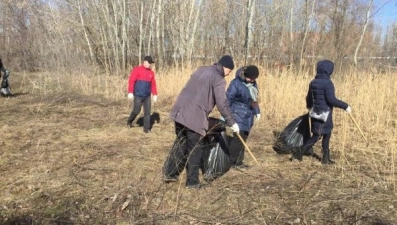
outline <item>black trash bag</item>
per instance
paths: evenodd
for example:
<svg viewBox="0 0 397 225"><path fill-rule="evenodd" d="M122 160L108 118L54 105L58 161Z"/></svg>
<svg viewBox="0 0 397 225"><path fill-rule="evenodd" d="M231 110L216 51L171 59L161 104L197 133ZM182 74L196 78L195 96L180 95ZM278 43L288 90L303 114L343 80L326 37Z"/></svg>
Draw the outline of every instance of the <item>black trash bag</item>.
<svg viewBox="0 0 397 225"><path fill-rule="evenodd" d="M185 166L187 161L188 154L187 152L185 153L181 148L181 146L185 143L179 143L181 142L177 139L176 139L169 154L166 159L163 166L163 176L166 177L172 177L179 176L179 175L183 170Z"/></svg>
<svg viewBox="0 0 397 225"><path fill-rule="evenodd" d="M308 114L304 114L295 119L288 124L280 134L277 139L273 146L273 150L274 150L279 154L289 154L294 152L300 149L303 145L311 136L310 129L309 118ZM313 155L313 148L303 153L306 155Z"/></svg>
<svg viewBox="0 0 397 225"><path fill-rule="evenodd" d="M7 70L6 69L1 83L0 95L1 94L2 96L6 96L11 95L11 91L8 80L9 75L9 71Z"/></svg>
<svg viewBox="0 0 397 225"><path fill-rule="evenodd" d="M206 181L212 181L219 177L223 175L230 170L231 166L229 153L229 149L230 137L223 131L219 133L212 136L213 137L207 145L203 152L202 168L203 172L203 176Z"/></svg>
<svg viewBox="0 0 397 225"><path fill-rule="evenodd" d="M226 127L225 123L221 120L214 118L210 117L208 121L209 127L206 135L203 139L201 148L203 149L203 154L200 167L204 176L207 172L207 174L211 174L215 172L219 175L220 171L219 166L222 165L221 171L225 171L228 165L230 170L230 163L224 163L225 159L219 160L223 155L220 153L216 154L216 158L212 157L210 162L209 159L210 154L218 143L225 149L229 142L224 140L227 140L225 130L226 132ZM184 143L180 143L180 141L176 139L171 150L164 163L163 168L163 176L168 177L172 177L179 176L185 167L187 160L188 156L188 152L184 152L181 148ZM218 163L220 160L222 164Z"/></svg>

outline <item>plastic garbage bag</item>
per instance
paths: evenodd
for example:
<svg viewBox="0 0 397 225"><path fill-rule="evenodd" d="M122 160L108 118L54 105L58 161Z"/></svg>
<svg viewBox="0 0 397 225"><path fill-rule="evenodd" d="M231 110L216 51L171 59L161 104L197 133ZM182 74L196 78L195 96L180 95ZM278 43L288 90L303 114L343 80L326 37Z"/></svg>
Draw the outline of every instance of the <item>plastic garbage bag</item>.
<svg viewBox="0 0 397 225"><path fill-rule="evenodd" d="M176 139L164 163L163 168L163 176L166 177L172 177L179 176L179 175L183 170L186 164L188 154L183 151L181 147L184 143L179 143L181 142L177 139Z"/></svg>
<svg viewBox="0 0 397 225"><path fill-rule="evenodd" d="M309 118L308 114L304 114L293 120L285 127L276 140L272 148L279 154L289 154L294 152L300 148L311 136L310 129ZM309 155L313 154L312 149L304 153L304 155Z"/></svg>
<svg viewBox="0 0 397 225"><path fill-rule="evenodd" d="M229 139L226 133L226 125L224 121L212 117L208 119L209 127L206 135L203 139L201 148L203 149L203 153L200 167L204 177L212 180L226 173L230 168L230 162L228 150ZM163 176L168 177L172 177L179 176L185 167L188 156L188 152L184 152L181 147L185 143L181 143L176 139L169 154L166 159L163 166Z"/></svg>
<svg viewBox="0 0 397 225"><path fill-rule="evenodd" d="M2 96L6 96L11 95L11 91L8 80L9 75L9 71L7 70L5 70L4 75L1 82L1 86L0 93Z"/></svg>
<svg viewBox="0 0 397 225"><path fill-rule="evenodd" d="M211 181L223 175L230 170L231 166L229 153L228 149L230 140L225 131L222 131L221 133L214 135L212 140L210 142L206 147L203 153L203 159L202 163L203 169L203 176L206 181Z"/></svg>

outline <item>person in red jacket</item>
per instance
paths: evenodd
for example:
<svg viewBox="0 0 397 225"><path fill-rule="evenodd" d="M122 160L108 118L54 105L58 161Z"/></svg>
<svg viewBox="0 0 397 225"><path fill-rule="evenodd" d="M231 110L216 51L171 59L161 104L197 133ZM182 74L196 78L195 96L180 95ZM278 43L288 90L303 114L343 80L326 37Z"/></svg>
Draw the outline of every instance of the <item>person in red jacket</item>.
<svg viewBox="0 0 397 225"><path fill-rule="evenodd" d="M154 72L151 70L151 66L154 62L151 56L145 56L142 65L136 67L131 71L128 84L128 98L133 100L133 108L127 122L127 127L130 128L133 126L133 122L138 114L139 114L143 105L144 113L144 121L143 128L145 133L151 132L150 118L151 104L151 95L153 95L153 101L156 102L157 100L157 90L155 76Z"/></svg>

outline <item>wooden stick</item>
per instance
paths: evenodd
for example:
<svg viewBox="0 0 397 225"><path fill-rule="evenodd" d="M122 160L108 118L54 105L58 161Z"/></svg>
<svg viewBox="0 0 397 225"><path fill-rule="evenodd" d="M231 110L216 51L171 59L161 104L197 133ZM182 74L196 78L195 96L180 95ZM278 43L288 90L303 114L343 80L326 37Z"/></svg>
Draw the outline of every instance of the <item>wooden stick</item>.
<svg viewBox="0 0 397 225"><path fill-rule="evenodd" d="M258 166L259 164L256 158L253 154L250 149L246 144L244 140L242 138L238 132L235 132L235 133L243 144L244 146L247 150L251 156L257 164Z"/></svg>
<svg viewBox="0 0 397 225"><path fill-rule="evenodd" d="M359 131L366 142L368 147L369 143L363 132L362 132L360 128L353 117L351 113L348 113L355 125Z"/></svg>

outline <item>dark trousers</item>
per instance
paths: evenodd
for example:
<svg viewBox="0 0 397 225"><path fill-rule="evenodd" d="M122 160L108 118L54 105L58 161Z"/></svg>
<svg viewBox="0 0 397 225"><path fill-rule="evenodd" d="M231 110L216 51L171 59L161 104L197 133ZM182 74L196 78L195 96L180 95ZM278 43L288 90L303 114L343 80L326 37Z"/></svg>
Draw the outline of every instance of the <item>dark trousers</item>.
<svg viewBox="0 0 397 225"><path fill-rule="evenodd" d="M186 158L187 158L186 168L187 172L187 176L186 185L194 185L200 183L199 178L199 173L201 160L203 152L202 145L202 136L179 123L175 122L175 132L177 136L177 141L180 143Z"/></svg>
<svg viewBox="0 0 397 225"><path fill-rule="evenodd" d="M305 149L309 149L314 146L319 139L320 139L320 135L318 134L313 134L313 136L304 144L303 148ZM322 149L329 149L329 145L331 136L331 133L327 134L322 134Z"/></svg>
<svg viewBox="0 0 397 225"><path fill-rule="evenodd" d="M303 145L301 149L297 150L294 154L294 157L298 159L301 159L304 153L310 150L316 143L320 138L321 136L322 138L322 147L323 151L325 150L329 150L329 146L331 135L331 133L327 134L323 134L321 135L317 134L313 134L313 136Z"/></svg>
<svg viewBox="0 0 397 225"><path fill-rule="evenodd" d="M151 129L150 124L151 101L151 97L150 96L146 97L143 98L143 97L134 96L133 105L133 109L128 119L128 123L132 123L141 111L142 106L143 106L144 114L144 123L143 123L145 132L146 131L148 131Z"/></svg>
<svg viewBox="0 0 397 225"><path fill-rule="evenodd" d="M229 145L230 147L229 146L230 161L232 165L239 165L243 164L245 148L243 143L240 140L238 136L234 133L233 132L233 137ZM240 131L239 134L244 141L245 143L248 138L249 132L245 131Z"/></svg>

